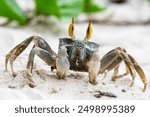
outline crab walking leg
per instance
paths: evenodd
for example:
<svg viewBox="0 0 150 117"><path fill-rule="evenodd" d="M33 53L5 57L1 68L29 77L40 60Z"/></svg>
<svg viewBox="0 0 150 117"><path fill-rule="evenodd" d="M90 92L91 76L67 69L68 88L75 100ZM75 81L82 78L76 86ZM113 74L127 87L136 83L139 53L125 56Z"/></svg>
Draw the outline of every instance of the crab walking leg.
<svg viewBox="0 0 150 117"><path fill-rule="evenodd" d="M27 69L28 74L31 76L33 67L34 60L35 52L35 46L33 46L32 50L31 50L28 58Z"/></svg>
<svg viewBox="0 0 150 117"><path fill-rule="evenodd" d="M114 49L109 52L105 55L104 55L100 61L101 65L100 66L99 74L104 74L102 73L108 74L106 73L113 69L117 66L123 61L122 58L121 58L117 48L115 49Z"/></svg>
<svg viewBox="0 0 150 117"><path fill-rule="evenodd" d="M134 65L136 71L139 75L144 85L143 92L145 92L147 87L147 82L146 77L142 69L139 65Z"/></svg>
<svg viewBox="0 0 150 117"><path fill-rule="evenodd" d="M112 81L115 81L118 77L115 76L118 74L119 70L119 65L116 67L115 67L112 78Z"/></svg>
<svg viewBox="0 0 150 117"><path fill-rule="evenodd" d="M32 36L26 39L15 47L6 55L5 62L5 68L7 72L7 70L8 62L10 61L11 70L13 75L15 76L15 73L13 69L13 63L18 56L23 52L32 41L34 42L34 46L42 48L55 55L56 55L54 51L52 51L52 50L46 41L39 36Z"/></svg>
<svg viewBox="0 0 150 117"><path fill-rule="evenodd" d="M134 84L134 82L136 75L134 70L131 66L130 63L129 63L125 61L127 68L132 78L132 80L130 86L131 88Z"/></svg>
<svg viewBox="0 0 150 117"><path fill-rule="evenodd" d="M50 66L55 66L56 61L56 57L53 53L49 53L49 52L41 48L37 47L33 47L29 55L27 66L28 71L29 69L29 74L32 74L32 71L34 59L35 54L38 56Z"/></svg>
<svg viewBox="0 0 150 117"><path fill-rule="evenodd" d="M15 60L26 48L31 42L34 38L34 36L33 36L31 37L30 37L25 40L15 47L6 55L5 62L5 70L7 71L8 70L7 65L8 67L8 62L10 61L11 70L13 75L15 76L15 74L13 68L13 61L15 61Z"/></svg>
<svg viewBox="0 0 150 117"><path fill-rule="evenodd" d="M114 70L113 76L112 77L112 81L116 81L115 80L123 77L129 74L130 73L128 69L128 67L125 62L126 72L124 74L118 75L117 75L119 70L119 66L117 66Z"/></svg>
<svg viewBox="0 0 150 117"><path fill-rule="evenodd" d="M144 93L147 87L147 82L145 74L143 70L142 69L131 55L128 54L129 57L133 64L136 71L139 75L144 85L143 91Z"/></svg>
<svg viewBox="0 0 150 117"><path fill-rule="evenodd" d="M134 67L131 60L130 59L126 53L122 52L120 53L124 60L125 64L126 65L129 72L132 78L132 82L131 82L130 86L131 88L134 84L134 82L136 75L134 69Z"/></svg>

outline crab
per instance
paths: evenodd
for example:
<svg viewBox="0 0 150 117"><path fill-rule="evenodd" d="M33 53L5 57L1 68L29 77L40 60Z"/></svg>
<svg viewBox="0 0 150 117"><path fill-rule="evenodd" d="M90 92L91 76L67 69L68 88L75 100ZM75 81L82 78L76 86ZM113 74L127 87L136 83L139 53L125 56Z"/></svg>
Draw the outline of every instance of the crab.
<svg viewBox="0 0 150 117"><path fill-rule="evenodd" d="M89 41L92 35L92 25L90 20L86 31L86 35L84 39L80 40L76 39L74 32L74 26L75 22L73 17L68 29L69 38L60 38L59 41L59 47L57 48L61 49L62 46L66 48L66 51L68 55L67 57L70 65L69 64L69 69L74 71L87 72L88 72L89 76L89 82L92 84L97 84L96 78L98 74L106 74L110 71L114 69L114 71L111 79L114 81L117 79L121 78L129 74L131 75L132 79L130 86L133 86L135 78L136 72L137 72L141 79L144 85L143 91L145 91L147 87L147 82L146 77L143 70L142 69L138 64L134 58L129 54L127 52L124 48L120 47L113 49L106 54L100 59L99 50L100 45L96 43L92 42ZM58 56L51 48L49 45L42 37L38 36L32 36L26 39L11 50L6 56L5 63L5 68L7 72L8 61L9 63L10 61L10 65L13 76L17 76L13 69L13 63L18 56L24 51L31 42L35 42L30 52L28 59L27 68L28 74L32 75L32 72L34 60L34 56L36 55L40 57L45 63L51 67L51 72L55 69L57 70L57 65L58 67L56 60ZM119 65L123 62L125 63L126 71L124 74L118 75L119 67Z"/></svg>

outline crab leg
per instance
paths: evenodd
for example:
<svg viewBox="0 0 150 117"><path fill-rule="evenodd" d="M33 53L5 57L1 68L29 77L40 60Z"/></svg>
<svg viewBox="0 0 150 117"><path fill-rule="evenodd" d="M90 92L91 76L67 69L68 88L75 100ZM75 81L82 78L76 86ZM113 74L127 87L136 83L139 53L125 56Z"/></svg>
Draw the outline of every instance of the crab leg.
<svg viewBox="0 0 150 117"><path fill-rule="evenodd" d="M7 72L7 70L8 62L10 61L11 70L14 77L16 75L13 69L13 63L18 56L23 52L32 41L34 41L34 45L35 47L39 47L42 48L55 55L55 51L54 53L46 41L39 36L32 36L26 39L15 47L6 55L5 62L5 68Z"/></svg>
<svg viewBox="0 0 150 117"><path fill-rule="evenodd" d="M132 78L132 81L130 85L132 87L133 86L136 74L135 75L134 67L132 63L132 62L128 56L125 52L120 52L121 55L124 60L126 66Z"/></svg>
<svg viewBox="0 0 150 117"><path fill-rule="evenodd" d="M125 63L130 74L132 78L132 82L131 82L130 86L131 88L134 84L134 82L136 75L134 69L132 68L130 63L129 62L125 60Z"/></svg>
<svg viewBox="0 0 150 117"><path fill-rule="evenodd" d="M112 81L115 81L118 77L115 76L118 74L119 70L119 64L114 70L112 78Z"/></svg>
<svg viewBox="0 0 150 117"><path fill-rule="evenodd" d="M127 66L125 62L126 70L127 71L123 74L119 75L117 75L119 70L119 66L117 66L114 70L112 78L112 81L116 81L115 80L123 77L129 74L128 66Z"/></svg>
<svg viewBox="0 0 150 117"><path fill-rule="evenodd" d="M117 66L122 62L122 58L120 56L118 52L118 51L117 47L116 49L114 49L109 52L103 57L102 58L100 61L101 65L100 66L99 74L103 74L103 73L107 74L107 72L108 72Z"/></svg>
<svg viewBox="0 0 150 117"><path fill-rule="evenodd" d="M129 57L133 64L136 71L139 75L141 79L144 84L143 92L146 90L147 86L147 82L145 74L143 70L142 69L131 55L128 54Z"/></svg>
<svg viewBox="0 0 150 117"><path fill-rule="evenodd" d="M13 74L13 76L17 75L14 73L13 66L13 61L15 61L15 60L26 48L34 38L35 37L31 37L29 38L28 38L22 42L14 48L6 55L5 64L5 70L7 71L8 62L10 61L11 70Z"/></svg>
<svg viewBox="0 0 150 117"><path fill-rule="evenodd" d="M35 54L38 56L50 66L55 66L56 60L56 56L51 53L50 53L47 51L41 48L37 47L33 47L29 55L27 66L28 71L29 69L29 74L33 73L32 72L33 65L34 59Z"/></svg>
<svg viewBox="0 0 150 117"><path fill-rule="evenodd" d="M112 80L115 81L115 80L123 77L124 76L128 75L130 72L131 78L132 76L132 81L130 85L131 86L133 86L136 74L135 71L137 72L141 79L144 84L143 92L144 91L145 91L147 87L147 82L146 77L143 70L142 69L137 63L135 60L131 55L127 54L126 50L124 48L118 47L114 49L107 53L101 60L101 64L99 72L101 74L107 72L108 72L113 69L114 69L114 74L113 72ZM118 75L117 76L118 72L119 66L122 61L124 61L126 68L126 72L124 74Z"/></svg>

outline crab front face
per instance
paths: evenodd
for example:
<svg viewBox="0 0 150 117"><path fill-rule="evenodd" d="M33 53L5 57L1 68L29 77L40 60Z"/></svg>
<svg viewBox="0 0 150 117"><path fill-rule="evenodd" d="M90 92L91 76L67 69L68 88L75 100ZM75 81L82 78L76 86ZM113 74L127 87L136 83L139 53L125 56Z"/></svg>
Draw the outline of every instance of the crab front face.
<svg viewBox="0 0 150 117"><path fill-rule="evenodd" d="M71 40L71 38L60 38L59 41L59 49L61 46L65 46L67 49L67 53L69 58L70 64L70 68L71 70L80 71L87 71L87 69L86 62L89 61L93 54L95 52L99 51L99 47L100 45L93 42L85 42L78 40L74 40L76 41Z"/></svg>

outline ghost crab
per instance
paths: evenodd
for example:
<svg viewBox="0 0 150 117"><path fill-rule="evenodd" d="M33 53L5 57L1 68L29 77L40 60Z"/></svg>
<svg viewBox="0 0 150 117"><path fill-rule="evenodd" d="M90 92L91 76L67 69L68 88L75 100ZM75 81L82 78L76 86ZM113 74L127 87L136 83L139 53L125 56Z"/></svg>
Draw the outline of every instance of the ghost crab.
<svg viewBox="0 0 150 117"><path fill-rule="evenodd" d="M69 26L68 31L70 38L60 38L59 41L59 48L60 48L65 45L68 56L68 58L70 65L70 70L88 72L89 76L89 82L92 84L96 84L96 78L98 74L102 74L105 73L105 74L111 70L114 69L112 80L114 81L127 75L130 74L132 78L132 81L130 86L133 86L135 77L135 71L138 73L144 85L143 91L145 91L147 87L147 81L144 73L142 69L137 63L133 57L129 54L128 54L124 48L118 47L110 51L106 54L100 59L98 51L99 51L99 44L92 42L89 41L92 35L92 27L91 22L90 20L87 29L85 38L82 40L76 40L74 33L74 18L72 18L72 22ZM21 54L32 41L34 42L34 46L33 46L31 51L30 52L27 65L27 70L30 75L32 74L33 65L34 61L34 56L36 55L38 56L50 66L51 66L51 70L56 69L56 62L57 54L53 51L49 45L42 37L38 36L32 36L26 39L11 50L6 56L5 63L5 68L7 72L7 66L9 61L10 63L11 69L13 76L17 76L16 75L13 69L13 63L17 57ZM124 62L126 67L126 73L122 74L123 75L118 75L118 72L119 66L121 62Z"/></svg>

